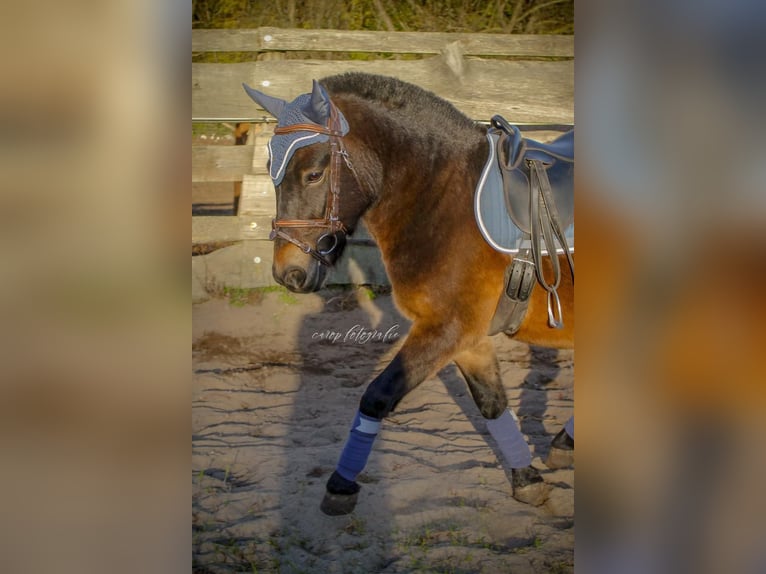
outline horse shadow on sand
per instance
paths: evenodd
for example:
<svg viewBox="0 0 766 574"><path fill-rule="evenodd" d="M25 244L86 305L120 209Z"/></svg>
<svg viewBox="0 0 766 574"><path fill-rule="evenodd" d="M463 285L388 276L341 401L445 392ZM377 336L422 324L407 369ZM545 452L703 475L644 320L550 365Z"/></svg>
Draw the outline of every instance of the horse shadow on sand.
<svg viewBox="0 0 766 574"><path fill-rule="evenodd" d="M330 288L317 292L323 302L321 310L305 315L296 337L300 364L300 379L294 398L291 421L286 421L285 451L279 499L280 525L274 532L275 561L296 571L339 573L382 571L388 566L393 555L391 532L393 528L385 481L379 480L380 470L376 464L370 464L359 480L363 487L358 510L347 516L330 517L321 512L320 507L327 480L334 469L347 437L354 413L367 384L375 377L393 354L409 328L409 322L398 313L389 297L377 297L375 289L367 287L347 288Z"/></svg>

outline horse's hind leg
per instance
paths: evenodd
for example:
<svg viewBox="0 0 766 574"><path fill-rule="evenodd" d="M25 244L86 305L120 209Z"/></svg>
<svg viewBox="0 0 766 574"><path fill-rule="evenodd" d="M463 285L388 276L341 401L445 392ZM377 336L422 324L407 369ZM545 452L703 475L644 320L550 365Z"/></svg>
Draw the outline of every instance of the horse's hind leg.
<svg viewBox="0 0 766 574"><path fill-rule="evenodd" d="M500 375L499 365L491 338L487 337L480 344L473 348L462 352L456 356L454 360L464 377L475 402L483 417L487 419L495 419L502 415L507 407L507 398Z"/></svg>
<svg viewBox="0 0 766 574"><path fill-rule="evenodd" d="M528 446L518 426L516 418L507 407L507 398L502 382L498 362L492 341L488 336L476 346L457 355L454 360L467 382L469 389L480 412L488 421L488 428L505 460L511 468L511 480L514 498L523 502L535 505L542 504L547 498L549 487L544 482L537 469L531 466L531 457Z"/></svg>
<svg viewBox="0 0 766 574"><path fill-rule="evenodd" d="M574 461L574 417L571 417L551 442L551 446L547 457L545 463L549 468L554 469L566 467L572 465Z"/></svg>

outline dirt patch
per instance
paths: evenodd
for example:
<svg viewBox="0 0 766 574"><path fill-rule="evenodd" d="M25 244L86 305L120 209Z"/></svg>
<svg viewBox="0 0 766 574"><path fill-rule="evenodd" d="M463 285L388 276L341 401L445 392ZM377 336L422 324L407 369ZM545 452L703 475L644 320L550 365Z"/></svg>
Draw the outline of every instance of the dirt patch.
<svg viewBox="0 0 766 574"><path fill-rule="evenodd" d="M574 469L548 470L542 463L551 439L573 412L573 352L532 348L500 336L495 341L508 396L533 450L534 462L553 489L547 504L530 508L510 497L510 476L498 461L484 422L454 365L446 368L406 397L383 426L366 469L359 479L363 488L354 514L328 518L318 510L328 475L333 471L364 387L391 359L409 330L409 323L398 314L388 293L357 290L328 290L287 300L278 293L266 293L254 304L236 306L217 298L193 307L193 544L195 572L366 573L440 572L473 573L573 572L574 523L573 516Z"/></svg>

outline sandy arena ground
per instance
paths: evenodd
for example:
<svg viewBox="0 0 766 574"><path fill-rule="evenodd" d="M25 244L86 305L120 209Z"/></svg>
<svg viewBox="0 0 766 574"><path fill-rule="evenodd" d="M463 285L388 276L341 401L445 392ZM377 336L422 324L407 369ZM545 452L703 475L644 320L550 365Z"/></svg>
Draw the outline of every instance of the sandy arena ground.
<svg viewBox="0 0 766 574"><path fill-rule="evenodd" d="M387 364L404 338L410 325L395 309L390 295L361 289L327 289L312 295L293 295L281 290L254 292L236 302L217 297L193 307L193 402L192 417L193 545L195 572L361 573L447 572L484 573L573 572L574 555L574 469L549 470L542 463L551 439L573 412L573 352L533 348L498 335L495 341L508 396L533 449L534 465L541 469L552 490L547 503L535 508L512 499L509 475L500 464L485 424L453 364L425 382L402 401L393 415L385 421L365 472L359 477L362 488L356 510L349 516L327 517L318 510L326 480L333 471L365 385Z"/></svg>

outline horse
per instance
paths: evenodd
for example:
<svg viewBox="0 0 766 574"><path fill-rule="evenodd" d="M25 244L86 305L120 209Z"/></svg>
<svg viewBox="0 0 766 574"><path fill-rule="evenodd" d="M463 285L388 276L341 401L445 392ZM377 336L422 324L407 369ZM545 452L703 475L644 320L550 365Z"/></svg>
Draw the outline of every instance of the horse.
<svg viewBox="0 0 766 574"><path fill-rule="evenodd" d="M276 189L276 214L270 237L274 242L273 275L278 283L299 294L322 289L329 269L341 255L347 238L363 219L380 250L396 306L413 324L396 357L366 386L338 465L327 483L321 510L330 515L346 514L354 510L360 487L355 478L363 470L382 421L392 412L403 397L450 362L455 362L490 430L505 417L510 421L495 436L509 432L521 436L515 416L509 408L492 339L487 332L504 286L504 274L513 256L491 248L474 222L474 192L488 154L487 127L468 118L447 101L415 85L389 77L351 72L314 80L313 90L288 103L242 84L250 97L279 120L269 143L268 168ZM559 289L562 316L568 318L560 328L550 328L546 321L547 293L536 284L532 291L526 316L512 337L525 343L554 348L574 347L574 278L564 274ZM544 483L528 456L512 467L513 496L528 503L523 493ZM567 448L563 428L552 445ZM553 271L550 256L542 259L543 274Z"/></svg>

